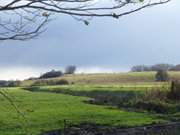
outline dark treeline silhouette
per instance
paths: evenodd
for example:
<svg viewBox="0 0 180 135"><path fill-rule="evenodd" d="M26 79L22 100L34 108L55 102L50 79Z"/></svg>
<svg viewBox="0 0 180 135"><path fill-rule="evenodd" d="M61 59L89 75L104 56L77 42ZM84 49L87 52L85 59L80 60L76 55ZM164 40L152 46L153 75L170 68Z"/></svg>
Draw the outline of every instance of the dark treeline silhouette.
<svg viewBox="0 0 180 135"><path fill-rule="evenodd" d="M63 72L61 71L57 71L53 70L48 72L47 72L41 75L39 78L42 79L50 78L59 77L63 75Z"/></svg>
<svg viewBox="0 0 180 135"><path fill-rule="evenodd" d="M0 87L18 87L20 85L20 81L16 80L17 81L9 80L11 81L0 80Z"/></svg>
<svg viewBox="0 0 180 135"><path fill-rule="evenodd" d="M131 68L131 72L136 72L151 71L157 71L161 70L170 71L180 71L180 64L176 65L168 64L157 64L149 66L145 65L138 65L134 66Z"/></svg>
<svg viewBox="0 0 180 135"><path fill-rule="evenodd" d="M38 78L40 79L44 79L51 78L60 77L64 75L65 74L74 74L76 70L76 66L72 65L69 65L71 66L67 66L65 69L65 72L64 72L60 70L52 70L43 74ZM32 79L34 79L33 77Z"/></svg>

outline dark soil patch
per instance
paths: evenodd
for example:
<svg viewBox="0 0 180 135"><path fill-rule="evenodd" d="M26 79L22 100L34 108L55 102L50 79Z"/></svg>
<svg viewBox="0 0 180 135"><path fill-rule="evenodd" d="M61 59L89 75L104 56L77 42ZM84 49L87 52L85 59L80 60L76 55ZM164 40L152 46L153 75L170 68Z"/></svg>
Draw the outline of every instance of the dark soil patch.
<svg viewBox="0 0 180 135"><path fill-rule="evenodd" d="M125 129L116 127L112 128L100 126L101 125L89 124L82 124L78 126L75 126L67 128L63 130L52 131L40 134L43 135L179 135L180 131L180 122L176 122L176 123L165 124L161 125L157 125L141 127L131 128Z"/></svg>

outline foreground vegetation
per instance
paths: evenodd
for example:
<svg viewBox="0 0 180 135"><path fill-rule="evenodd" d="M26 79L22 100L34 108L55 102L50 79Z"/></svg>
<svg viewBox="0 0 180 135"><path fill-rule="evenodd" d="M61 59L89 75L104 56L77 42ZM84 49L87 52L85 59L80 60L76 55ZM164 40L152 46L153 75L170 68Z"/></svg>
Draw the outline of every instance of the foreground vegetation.
<svg viewBox="0 0 180 135"><path fill-rule="evenodd" d="M89 98L73 96L61 94L49 93L39 92L35 92L35 93L23 90L19 88L15 89L9 89L5 91L9 93L8 94L12 99L22 113L25 118L22 117L22 115L17 114L17 110L15 110L13 106L2 96L0 98L1 103L0 110L0 125L1 123L0 130L0 134L5 135L23 135L29 133L35 135L45 130L49 130L63 128L64 124L64 120L66 120L70 123L76 124L85 122L96 123L104 125L115 126L127 127L138 126L146 125L154 123L164 122L164 120L153 114L137 112L131 112L123 110L109 108L109 106L105 106L95 105L85 103Z"/></svg>
<svg viewBox="0 0 180 135"><path fill-rule="evenodd" d="M25 88L31 91L38 92L36 91L45 92L49 92L58 93L76 96L83 96L92 98L92 99L89 103L97 104L102 105L107 105L114 106L118 108L127 110L129 109L132 111L145 112L149 112L154 113L163 114L163 117L169 116L166 114L173 114L173 115L179 112L180 108L179 97L178 92L179 91L175 92L170 91L170 84L166 83L167 84L157 85L140 85L133 87L134 86L129 84L127 85L107 85L109 86L103 85L98 85L94 86L90 85L85 85L59 86L53 86L35 87ZM176 98L178 100L173 100ZM172 118L174 117L169 117Z"/></svg>
<svg viewBox="0 0 180 135"><path fill-rule="evenodd" d="M177 94L179 87L175 90L173 94L170 94L171 83L165 82L154 82L153 79L155 74L152 72L148 72L148 74L142 73L134 73L120 74L111 74L77 75L68 75L63 77L66 81L67 85L46 86L32 85L36 81L43 81L41 80L30 80L22 82L25 87L1 88L1 92L5 93L5 96L1 94L0 99L1 106L0 107L0 135L26 135L28 134L37 135L42 132L57 129L62 129L68 125L78 125L82 123L94 123L113 127L115 126L123 128L140 126L171 122L180 120L180 107L179 96L176 101L171 97ZM171 72L170 77L180 77L176 74ZM90 83L86 83L85 77L87 77L86 79L91 81ZM55 79L47 79L50 80L59 80L63 78L57 78ZM120 78L120 83L117 83L119 80L116 78ZM113 83L108 82L113 79ZM142 78L148 79L146 81ZM124 78L124 84L122 78Z"/></svg>

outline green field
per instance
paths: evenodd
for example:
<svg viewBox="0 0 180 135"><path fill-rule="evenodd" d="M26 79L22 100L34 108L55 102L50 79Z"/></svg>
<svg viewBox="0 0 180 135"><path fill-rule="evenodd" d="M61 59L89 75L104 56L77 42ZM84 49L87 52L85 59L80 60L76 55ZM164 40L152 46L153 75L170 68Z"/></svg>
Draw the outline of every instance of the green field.
<svg viewBox="0 0 180 135"><path fill-rule="evenodd" d="M0 97L1 104L0 109L0 134L5 135L20 135L27 134L26 130L27 131L35 135L45 130L49 130L63 128L63 121L66 120L71 123L76 124L85 122L96 123L104 125L115 126L129 127L134 126L138 126L150 124L158 122L163 122L164 120L159 118L155 115L146 113L130 112L118 109L111 109L107 106L93 105L82 102L89 99L87 98L60 94L46 93L42 92L38 92L32 93L34 92L25 91L19 88L15 89L11 89L5 91L9 93L8 94L13 100L13 102L17 105L19 110L23 113L26 118L25 120L19 113L18 115L16 111L13 107L4 97ZM27 119L28 122L24 121Z"/></svg>
<svg viewBox="0 0 180 135"><path fill-rule="evenodd" d="M119 74L106 74L82 75L64 76L69 81L73 80L76 83L72 85L40 86L31 87L32 82L33 81L24 81L22 86L30 86L30 87L2 88L1 91L7 95L10 100L7 100L2 94L0 97L1 106L0 107L0 135L26 135L28 134L37 135L45 131L49 131L55 129L63 129L65 120L68 123L77 125L83 123L95 123L101 125L123 127L123 128L140 126L149 125L157 123L164 123L169 122L175 119L180 120L180 104L173 102L167 102L163 99L162 101L153 97L145 97L144 94L153 89L162 91L166 93L171 83L158 83L153 81L154 73L150 73L135 73ZM147 110L150 108L139 108L136 106L143 98L147 99L145 106L150 104L161 109L165 109L166 113L158 112L160 110ZM171 73L171 78L175 77L178 78L179 74ZM113 84L109 81L114 77ZM87 80L91 80L92 84L90 82L86 83ZM17 111L13 105L17 106ZM116 79L120 77L120 81ZM122 78L124 78L124 84Z"/></svg>

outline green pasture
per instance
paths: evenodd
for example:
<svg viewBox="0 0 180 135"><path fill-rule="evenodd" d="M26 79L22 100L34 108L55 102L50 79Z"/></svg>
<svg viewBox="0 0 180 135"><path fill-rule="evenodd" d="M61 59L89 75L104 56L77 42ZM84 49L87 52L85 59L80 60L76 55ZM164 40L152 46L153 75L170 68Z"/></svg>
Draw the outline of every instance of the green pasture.
<svg viewBox="0 0 180 135"><path fill-rule="evenodd" d="M144 72L140 73L132 73L98 74L88 74L68 75L58 78L53 78L49 80L65 79L71 84L67 85L43 86L30 87L37 80L28 80L22 81L21 86L23 87L13 88L1 88L1 92L5 93L7 95L6 99L1 93L0 96L0 135L37 135L42 132L51 130L56 129L63 129L65 120L68 124L93 123L109 126L129 127L133 127L147 125L157 123L166 122L170 120L168 118L172 115L161 115L154 113L146 111L130 111L125 108L117 108L110 104L97 105L86 102L93 99L91 98L98 96L97 99L102 98L101 94L106 97L111 96L118 102L121 97L122 92L127 92L127 94L143 92L154 89L155 90L165 90L169 88L170 84L169 82L164 83L162 82L155 82L154 78L155 72ZM176 79L180 78L180 72L169 72L170 78L172 79ZM180 117L180 115L177 111L173 116ZM170 103L170 107L176 107L176 104ZM111 101L111 97L107 100ZM16 110L14 104L17 108ZM120 102L124 102L123 100Z"/></svg>
<svg viewBox="0 0 180 135"><path fill-rule="evenodd" d="M2 90L13 102L17 107L20 112L21 113L17 113L17 111L9 101L1 95L0 100L1 105L0 108L0 135L24 135L31 134L35 135L41 132L50 130L55 129L63 128L65 119L69 123L73 124L77 124L85 122L91 123L95 123L104 125L126 127L130 127L146 125L154 123L164 122L166 121L154 114L138 112L131 112L123 110L110 108L109 106L94 105L83 102L89 100L89 98L85 97L66 95L53 93L41 92L31 92L23 90L20 88L12 88L7 90Z"/></svg>

